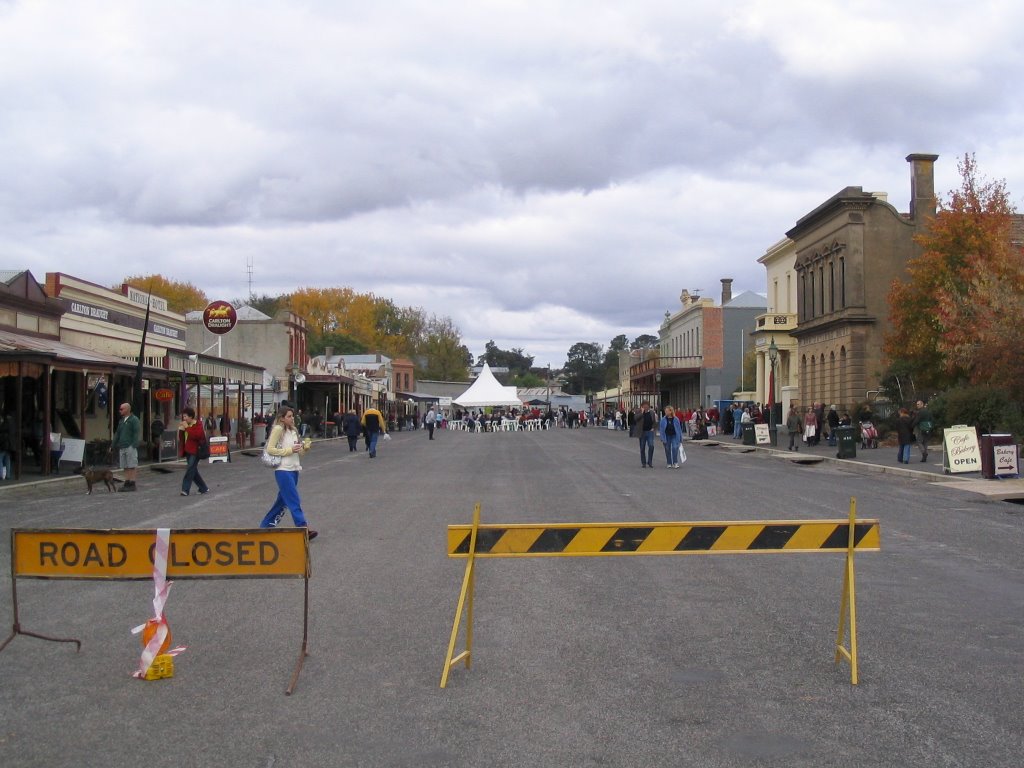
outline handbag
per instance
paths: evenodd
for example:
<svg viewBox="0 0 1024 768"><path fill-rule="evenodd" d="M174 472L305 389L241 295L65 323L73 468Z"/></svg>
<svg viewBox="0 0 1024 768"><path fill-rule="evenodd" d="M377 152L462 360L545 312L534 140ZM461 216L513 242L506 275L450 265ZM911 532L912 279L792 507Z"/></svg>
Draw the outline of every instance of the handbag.
<svg viewBox="0 0 1024 768"><path fill-rule="evenodd" d="M273 468L279 467L282 462L283 457L276 455L270 454L264 446L261 457L261 462L266 466Z"/></svg>
<svg viewBox="0 0 1024 768"><path fill-rule="evenodd" d="M196 454L198 460L205 460L210 458L210 447L208 438L204 435L197 445Z"/></svg>

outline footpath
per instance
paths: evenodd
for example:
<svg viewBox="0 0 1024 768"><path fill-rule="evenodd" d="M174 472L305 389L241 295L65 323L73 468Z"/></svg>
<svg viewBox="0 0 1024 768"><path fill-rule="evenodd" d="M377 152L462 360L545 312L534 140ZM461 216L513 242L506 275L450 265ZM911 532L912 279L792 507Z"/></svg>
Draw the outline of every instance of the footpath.
<svg viewBox="0 0 1024 768"><path fill-rule="evenodd" d="M984 479L979 472L948 474L943 466L943 446L937 443L929 446L928 460L922 463L919 448L914 447L909 465L897 462L896 446L880 446L876 448L862 448L858 441L855 458L838 458L839 447L828 445L825 439L813 447L801 442L798 451L787 451L788 437L784 438L782 446L752 446L743 444L741 439L719 436L703 441L686 441L691 444L747 452L766 452L777 458L801 464L828 463L848 467L855 465L858 471L886 474L926 480L944 484L995 499L1024 499L1024 478L1010 478Z"/></svg>

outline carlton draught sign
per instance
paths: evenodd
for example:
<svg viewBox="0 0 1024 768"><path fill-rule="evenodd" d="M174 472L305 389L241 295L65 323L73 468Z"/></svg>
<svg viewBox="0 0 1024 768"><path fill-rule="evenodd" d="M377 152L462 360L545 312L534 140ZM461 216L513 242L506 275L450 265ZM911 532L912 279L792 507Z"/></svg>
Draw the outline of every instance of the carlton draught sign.
<svg viewBox="0 0 1024 768"><path fill-rule="evenodd" d="M235 309L230 303L223 301L213 301L203 311L203 321L205 326L210 332L218 335L228 333L235 325L237 321L237 315Z"/></svg>

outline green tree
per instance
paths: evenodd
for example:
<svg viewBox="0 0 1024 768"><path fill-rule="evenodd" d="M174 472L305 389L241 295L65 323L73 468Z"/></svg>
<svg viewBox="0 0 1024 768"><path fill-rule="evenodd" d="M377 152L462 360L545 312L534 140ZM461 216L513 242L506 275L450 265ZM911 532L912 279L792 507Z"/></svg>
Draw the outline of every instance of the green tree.
<svg viewBox="0 0 1024 768"><path fill-rule="evenodd" d="M364 344L343 333L332 332L309 338L307 345L307 352L310 357L325 354L327 347L331 347L334 355L365 354L370 351Z"/></svg>
<svg viewBox="0 0 1024 768"><path fill-rule="evenodd" d="M975 386L971 385L955 389L929 400L929 408L937 424L951 425L956 424L972 424L983 433L995 433L1010 432L1018 442L1024 437L1024 408L1019 400L1012 398L1004 388L983 385Z"/></svg>
<svg viewBox="0 0 1024 768"><path fill-rule="evenodd" d="M449 318L432 316L427 323L424 338L419 346L417 355L413 358L416 362L417 377L430 380L451 381L467 381L469 368L473 359L468 349L462 342L458 330Z"/></svg>
<svg viewBox="0 0 1024 768"><path fill-rule="evenodd" d="M566 391L572 394L583 394L603 388L604 375L602 367L602 349L600 344L592 343L577 342L569 349L564 370L567 382Z"/></svg>
<svg viewBox="0 0 1024 768"><path fill-rule="evenodd" d="M546 383L545 378L531 370L528 372L515 377L512 382L516 386L522 388L531 388L544 387Z"/></svg>
<svg viewBox="0 0 1024 768"><path fill-rule="evenodd" d="M604 388L613 388L619 386L619 353L629 349L629 343L625 334L620 334L612 339L609 344L609 348L605 353L603 362L604 376Z"/></svg>
<svg viewBox="0 0 1024 768"><path fill-rule="evenodd" d="M495 374L500 381L509 380L528 373L533 365L534 357L526 355L521 348L515 348L511 350L503 350L497 347L494 341L490 339L485 346L485 352L477 358L477 366L486 363L493 368L498 367L508 368L509 372L507 376Z"/></svg>
<svg viewBox="0 0 1024 768"><path fill-rule="evenodd" d="M659 345L659 337L649 334L644 334L637 337L630 345L630 350L645 349L656 349Z"/></svg>

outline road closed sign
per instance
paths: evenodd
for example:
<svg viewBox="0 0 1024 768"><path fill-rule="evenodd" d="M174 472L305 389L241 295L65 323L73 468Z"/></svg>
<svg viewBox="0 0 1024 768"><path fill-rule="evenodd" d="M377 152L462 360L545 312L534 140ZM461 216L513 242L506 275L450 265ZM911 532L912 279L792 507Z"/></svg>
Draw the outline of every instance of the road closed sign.
<svg viewBox="0 0 1024 768"><path fill-rule="evenodd" d="M143 529L98 530L80 529L14 529L11 534L14 576L40 578L134 580L152 578L155 546L155 531ZM171 578L276 577L308 577L308 541L303 528L283 529L228 529L172 530L170 534L166 577Z"/></svg>

